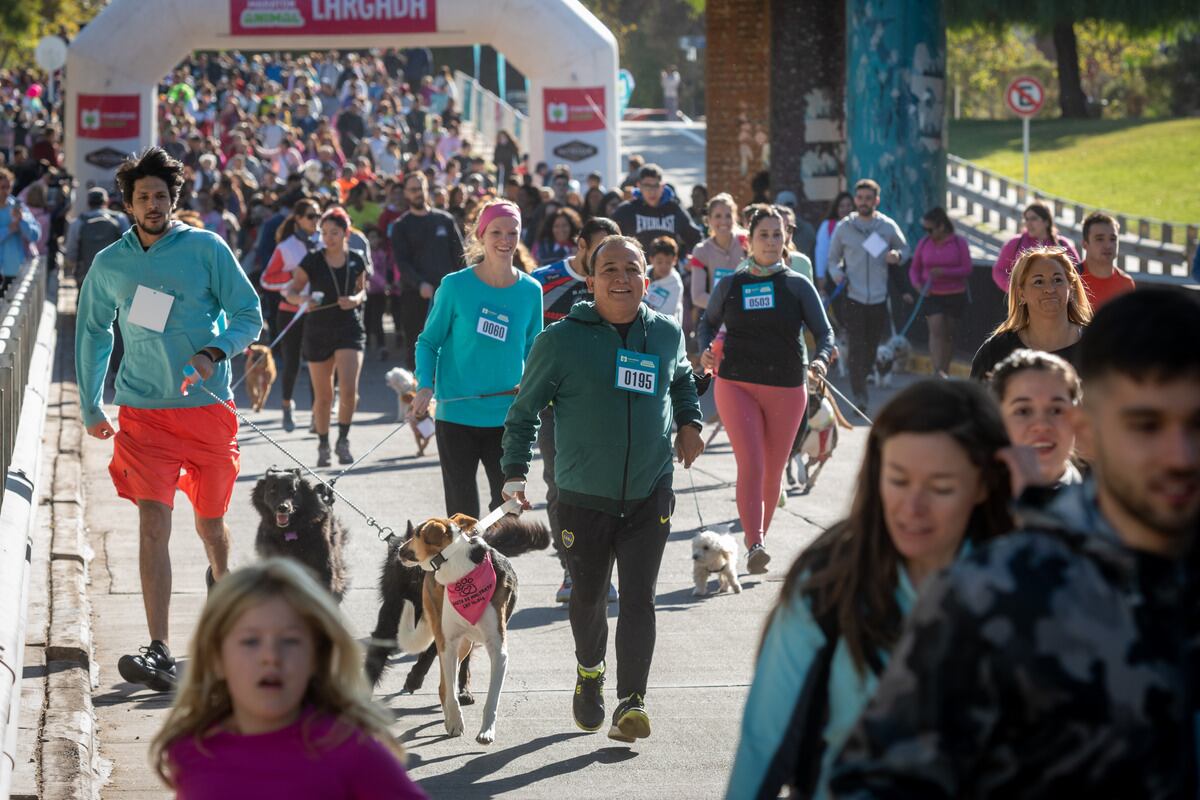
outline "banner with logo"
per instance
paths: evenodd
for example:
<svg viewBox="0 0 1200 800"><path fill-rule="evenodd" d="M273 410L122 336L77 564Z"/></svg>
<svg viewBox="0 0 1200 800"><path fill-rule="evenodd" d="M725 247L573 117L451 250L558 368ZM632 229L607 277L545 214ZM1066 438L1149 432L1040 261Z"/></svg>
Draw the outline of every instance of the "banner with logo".
<svg viewBox="0 0 1200 800"><path fill-rule="evenodd" d="M437 32L436 0L230 0L230 35L236 36L285 35L289 36L387 33L396 34Z"/></svg>
<svg viewBox="0 0 1200 800"><path fill-rule="evenodd" d="M546 88L543 93L544 135L546 154L545 160L551 164L562 163L570 167L574 177L581 179L592 170L604 172L606 166L603 154L605 147L605 134L607 127L605 86L594 87Z"/></svg>
<svg viewBox="0 0 1200 800"><path fill-rule="evenodd" d="M140 96L135 94L121 95L109 95L79 94L77 105L76 135L82 139L102 139L109 140L138 138L140 126Z"/></svg>

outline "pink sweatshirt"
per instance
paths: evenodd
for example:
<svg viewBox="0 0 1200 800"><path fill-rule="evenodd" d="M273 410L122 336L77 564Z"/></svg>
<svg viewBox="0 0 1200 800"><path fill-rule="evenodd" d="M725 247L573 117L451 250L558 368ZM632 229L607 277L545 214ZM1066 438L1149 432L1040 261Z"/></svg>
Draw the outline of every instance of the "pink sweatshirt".
<svg viewBox="0 0 1200 800"><path fill-rule="evenodd" d="M361 800L372 797L381 800L426 800L426 794L409 778L398 759L380 741L355 731L334 746L315 747L305 743L301 726L315 712L309 711L288 728L266 734L242 735L219 731L203 738L203 752L191 736L175 742L168 749L177 800L262 800L266 798L287 798L291 800ZM307 742L318 744L336 723L331 718L323 717L313 720Z"/></svg>
<svg viewBox="0 0 1200 800"><path fill-rule="evenodd" d="M941 269L941 275L933 279L929 293L933 295L950 295L964 292L972 267L968 244L962 236L951 235L938 244L929 235L921 239L913 255L909 270L909 278L912 285L918 290L922 289L930 278L933 269Z"/></svg>
<svg viewBox="0 0 1200 800"><path fill-rule="evenodd" d="M993 278L998 287L1004 292L1008 293L1012 270L1021 253L1025 250L1041 246L1059 246L1066 249L1072 262L1078 266L1080 259L1077 252L1070 241L1060 235L1056 241L1037 241L1025 231L1021 235L1010 240L1003 246L992 271Z"/></svg>

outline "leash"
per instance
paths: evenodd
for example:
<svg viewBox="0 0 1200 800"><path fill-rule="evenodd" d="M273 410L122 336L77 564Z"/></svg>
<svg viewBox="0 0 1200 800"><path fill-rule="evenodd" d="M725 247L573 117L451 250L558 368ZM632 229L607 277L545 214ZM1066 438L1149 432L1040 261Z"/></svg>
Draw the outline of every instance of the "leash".
<svg viewBox="0 0 1200 800"><path fill-rule="evenodd" d="M874 424L872 419L866 415L863 411L856 406L825 377L821 377L821 382L833 392L836 397L841 399L848 407L860 416L870 425Z"/></svg>
<svg viewBox="0 0 1200 800"><path fill-rule="evenodd" d="M291 328L302 318L309 308L309 304L305 303L294 316L293 318L268 346L268 350L274 350ZM247 378L251 370L264 360L266 357L265 355L253 361L248 361L243 376L233 383L230 390L232 392Z"/></svg>
<svg viewBox="0 0 1200 800"><path fill-rule="evenodd" d="M696 511L700 525L700 530L703 531L707 529L707 527L704 522L699 502L698 501L698 495L694 480L694 475L689 467L684 470L688 473L691 486L693 499L695 504Z"/></svg>
<svg viewBox="0 0 1200 800"><path fill-rule="evenodd" d="M838 284L833 292L825 303L826 314L834 302L843 292L848 284L848 279L844 279L840 284Z"/></svg>
<svg viewBox="0 0 1200 800"><path fill-rule="evenodd" d="M910 316L897 335L894 330L894 334L904 338L915 321L930 289L933 279L931 275L926 281L920 292L914 308Z"/></svg>
<svg viewBox="0 0 1200 800"><path fill-rule="evenodd" d="M196 386L237 417L240 422L246 425L256 432L325 488L333 496L339 499L352 510L364 519L368 526L377 530L377 535L380 541L387 542L396 535L391 527L380 525L375 518L366 513L336 489L332 483L328 482L285 448L238 410L230 405L201 383L195 383ZM190 377L195 374L195 370L189 363L184 369L185 376ZM187 381L180 389L187 389ZM341 473L349 471L349 467Z"/></svg>

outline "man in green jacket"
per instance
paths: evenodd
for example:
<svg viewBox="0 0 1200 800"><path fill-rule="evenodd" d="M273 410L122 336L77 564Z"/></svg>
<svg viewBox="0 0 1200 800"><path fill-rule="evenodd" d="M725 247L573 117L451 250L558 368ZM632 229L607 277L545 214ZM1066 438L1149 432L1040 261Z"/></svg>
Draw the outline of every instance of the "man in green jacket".
<svg viewBox="0 0 1200 800"><path fill-rule="evenodd" d="M569 612L578 663L573 709L576 724L585 731L598 731L606 717L602 692L608 631L607 594L614 559L619 572L620 600L616 643L618 704L608 736L627 743L651 734L644 699L655 639L654 602L657 576L675 505L671 487L673 453L688 467L702 453L701 414L681 330L674 319L654 312L641 302L646 290L646 260L636 238L609 235L591 255L587 283L595 301L577 303L566 318L546 328L533 343L518 396L508 412L503 439L504 498L515 497L529 508L524 491L541 409L554 402L556 429L555 479L559 490L557 535L573 581ZM671 434L673 423L678 429L672 453Z"/></svg>

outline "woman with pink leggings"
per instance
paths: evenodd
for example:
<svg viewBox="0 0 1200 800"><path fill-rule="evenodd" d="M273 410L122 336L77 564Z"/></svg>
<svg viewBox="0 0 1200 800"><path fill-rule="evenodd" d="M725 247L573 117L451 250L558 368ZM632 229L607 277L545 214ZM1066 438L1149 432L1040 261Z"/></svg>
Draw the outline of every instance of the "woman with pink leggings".
<svg viewBox="0 0 1200 800"><path fill-rule="evenodd" d="M717 408L732 445L738 470L736 500L748 551L747 566L752 574L766 573L770 557L763 542L779 497L784 468L805 411L807 398L806 375L809 370L823 378L835 342L818 293L810 280L786 268L786 227L782 216L771 205L752 206L749 227L749 261L715 287L698 327L702 367L712 370L715 359L710 344L723 323L727 331L714 389ZM806 325L812 332L818 348L810 366L806 365L803 336Z"/></svg>

